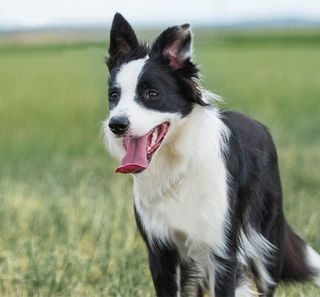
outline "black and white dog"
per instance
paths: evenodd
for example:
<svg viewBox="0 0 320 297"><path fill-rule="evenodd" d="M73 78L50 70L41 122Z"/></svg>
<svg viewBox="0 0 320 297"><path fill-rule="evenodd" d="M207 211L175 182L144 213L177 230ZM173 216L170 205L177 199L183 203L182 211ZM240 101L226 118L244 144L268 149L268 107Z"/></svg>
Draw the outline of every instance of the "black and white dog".
<svg viewBox="0 0 320 297"><path fill-rule="evenodd" d="M156 40L151 47L139 43L131 26L120 14L116 14L112 25L107 63L110 72L109 89L109 117L105 122L104 129L110 152L122 162L116 172L133 174L134 206L137 224L148 250L150 268L157 296L165 297L178 296L199 297L210 291L211 296L223 297L234 296L254 296L254 286L262 296L272 296L280 280L293 281L311 280L320 286L320 256L291 230L284 217L282 205L282 197L276 151L271 136L262 124L239 113L233 112L220 112L210 101L214 97L199 86L199 70L191 59L191 46L192 36L188 24L168 28Z"/></svg>

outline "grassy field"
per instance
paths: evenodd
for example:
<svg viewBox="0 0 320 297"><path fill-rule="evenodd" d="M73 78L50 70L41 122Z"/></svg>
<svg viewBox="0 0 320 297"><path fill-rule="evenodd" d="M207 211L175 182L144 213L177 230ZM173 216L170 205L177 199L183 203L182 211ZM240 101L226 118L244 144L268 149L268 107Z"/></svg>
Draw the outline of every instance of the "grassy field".
<svg viewBox="0 0 320 297"><path fill-rule="evenodd" d="M102 43L79 43L66 45L16 46L3 44L0 48L0 296L110 296L119 297L154 296L144 247L136 229L132 211L131 178L114 174L116 163L105 152L100 133L101 123L107 114L107 72L103 63L106 45ZM285 211L289 222L303 238L320 252L320 133L320 32L300 32L288 35L271 33L264 39L257 33L230 34L202 32L196 40L195 49L196 59L200 64L205 79L203 84L226 99L224 107L245 112L263 122L270 128L278 148L285 201ZM277 297L320 296L320 289L309 284L293 286L283 286L278 291Z"/></svg>

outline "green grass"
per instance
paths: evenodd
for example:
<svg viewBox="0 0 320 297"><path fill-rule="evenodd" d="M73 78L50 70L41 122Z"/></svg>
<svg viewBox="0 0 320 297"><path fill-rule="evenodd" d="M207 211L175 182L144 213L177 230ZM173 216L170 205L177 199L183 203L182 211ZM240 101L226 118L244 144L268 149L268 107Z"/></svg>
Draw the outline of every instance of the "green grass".
<svg viewBox="0 0 320 297"><path fill-rule="evenodd" d="M105 152L100 133L101 123L107 113L107 72L103 63L106 44L81 44L71 45L14 46L4 45L0 47L0 273L0 296L113 296L117 297L154 296L148 269L145 249L137 232L133 216L130 177L114 175L115 162ZM205 78L204 85L225 98L224 107L243 111L265 123L271 130L278 148L284 193L285 211L289 222L303 238L320 251L319 215L320 203L320 139L319 135L320 121L320 45L318 33L301 32L282 39L275 33L269 33L268 38L253 38L252 33L230 34L200 32L195 45L195 54ZM278 290L278 297L319 296L320 290L310 284L283 287Z"/></svg>

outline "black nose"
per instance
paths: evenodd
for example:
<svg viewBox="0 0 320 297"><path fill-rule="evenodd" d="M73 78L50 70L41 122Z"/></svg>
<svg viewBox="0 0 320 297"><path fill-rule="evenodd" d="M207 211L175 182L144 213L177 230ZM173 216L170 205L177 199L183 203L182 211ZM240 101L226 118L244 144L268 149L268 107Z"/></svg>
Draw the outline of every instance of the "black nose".
<svg viewBox="0 0 320 297"><path fill-rule="evenodd" d="M109 126L112 132L117 135L121 135L125 133L128 129L130 124L128 118L125 116L114 116L116 117L112 117L109 121Z"/></svg>

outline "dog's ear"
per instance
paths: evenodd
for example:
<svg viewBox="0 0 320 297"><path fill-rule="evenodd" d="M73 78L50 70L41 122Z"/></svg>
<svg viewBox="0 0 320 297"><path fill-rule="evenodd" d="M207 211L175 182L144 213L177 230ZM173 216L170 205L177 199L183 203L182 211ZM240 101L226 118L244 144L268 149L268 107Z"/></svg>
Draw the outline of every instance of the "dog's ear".
<svg viewBox="0 0 320 297"><path fill-rule="evenodd" d="M183 67L185 62L191 58L192 50L192 36L190 26L189 24L183 24L185 25L171 27L162 32L156 40L153 45L149 56L162 56L169 65L172 70L177 70Z"/></svg>
<svg viewBox="0 0 320 297"><path fill-rule="evenodd" d="M113 20L111 29L110 34L110 42L108 51L109 55L107 58L107 65L110 70L118 64L121 59L128 55L136 49L139 45L136 35L134 31L130 25L126 20L120 13L116 13Z"/></svg>

